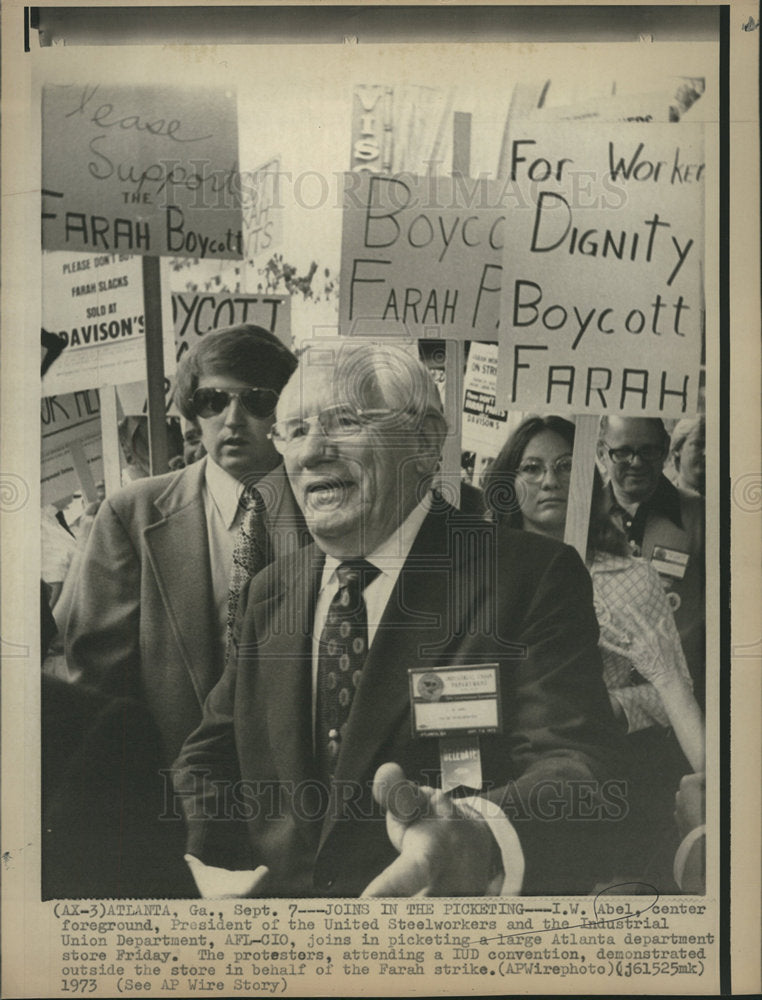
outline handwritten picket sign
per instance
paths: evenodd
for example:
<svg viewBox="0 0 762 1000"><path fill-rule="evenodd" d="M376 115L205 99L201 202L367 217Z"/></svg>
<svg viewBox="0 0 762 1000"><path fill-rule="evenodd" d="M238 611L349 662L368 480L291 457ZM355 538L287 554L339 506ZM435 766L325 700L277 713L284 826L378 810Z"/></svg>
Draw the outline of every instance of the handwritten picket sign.
<svg viewBox="0 0 762 1000"><path fill-rule="evenodd" d="M282 170L280 156L275 156L266 162L242 175L242 191L246 192L243 206L244 256L251 261L272 253L283 245L283 206L280 188L280 178Z"/></svg>
<svg viewBox="0 0 762 1000"><path fill-rule="evenodd" d="M187 256L197 258L241 258L243 254L242 205L247 205L247 181L239 172L236 98L234 92L218 89L112 85L96 84L45 85L42 101L42 228L44 249L100 253Z"/></svg>
<svg viewBox="0 0 762 1000"><path fill-rule="evenodd" d="M704 253L704 190L705 164L702 126L693 124L610 125L563 123L527 123L513 135L509 178L524 191L529 206L511 212L510 241L506 240L501 308L498 396L505 405L523 410L584 413L615 413L675 417L695 411L697 405L703 326L702 272Z"/></svg>
<svg viewBox="0 0 762 1000"><path fill-rule="evenodd" d="M495 340L499 314L503 246L506 239L506 210L502 208L504 185L483 178L395 175L345 173L339 330L342 336L406 336L418 339L426 337L456 340Z"/></svg>

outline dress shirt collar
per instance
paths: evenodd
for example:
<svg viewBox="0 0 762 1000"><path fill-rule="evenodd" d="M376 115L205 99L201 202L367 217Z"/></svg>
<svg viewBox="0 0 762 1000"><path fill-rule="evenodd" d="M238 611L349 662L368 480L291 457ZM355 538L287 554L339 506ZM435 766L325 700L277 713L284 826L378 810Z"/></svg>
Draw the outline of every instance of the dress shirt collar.
<svg viewBox="0 0 762 1000"><path fill-rule="evenodd" d="M217 509L223 522L228 530L232 527L239 512L239 501L242 490L242 486L239 480L232 476L208 457L205 472L205 481L207 490Z"/></svg>
<svg viewBox="0 0 762 1000"><path fill-rule="evenodd" d="M396 578L409 553L415 539L431 507L430 497L428 493L393 533L372 552L363 557L370 563L375 566L384 574ZM336 568L345 560L326 554L321 583L321 590L334 579Z"/></svg>
<svg viewBox="0 0 762 1000"><path fill-rule="evenodd" d="M617 499L611 482L607 485L615 503L621 508L627 511L633 516L642 509L646 513L650 511L664 515L678 527L683 528L680 500L680 494L677 488L662 474L659 479L652 495L638 504L632 506L621 504Z"/></svg>

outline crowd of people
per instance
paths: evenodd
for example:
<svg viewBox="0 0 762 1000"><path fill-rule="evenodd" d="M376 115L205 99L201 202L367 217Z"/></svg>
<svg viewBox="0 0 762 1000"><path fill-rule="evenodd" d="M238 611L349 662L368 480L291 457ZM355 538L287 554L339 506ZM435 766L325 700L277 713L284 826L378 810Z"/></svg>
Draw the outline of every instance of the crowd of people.
<svg viewBox="0 0 762 1000"><path fill-rule="evenodd" d="M511 435L483 481L480 502L451 507L436 488L447 428L439 393L427 367L401 347L347 341L306 347L298 360L273 334L243 324L207 334L181 359L175 397L183 416L182 456L165 476L142 476L100 502L57 596L43 646L60 638L66 671L43 676L43 893L47 896L367 896L589 893L607 884L642 883L662 892L703 889L702 821L705 755L704 419L679 422L670 439L660 419L611 416L601 421L586 558L564 543L576 426L559 416L528 417ZM490 721L467 732L472 767L444 787L457 713L447 687L454 668L467 686L494 669ZM410 669L429 678L437 705L434 736L420 728Z"/></svg>

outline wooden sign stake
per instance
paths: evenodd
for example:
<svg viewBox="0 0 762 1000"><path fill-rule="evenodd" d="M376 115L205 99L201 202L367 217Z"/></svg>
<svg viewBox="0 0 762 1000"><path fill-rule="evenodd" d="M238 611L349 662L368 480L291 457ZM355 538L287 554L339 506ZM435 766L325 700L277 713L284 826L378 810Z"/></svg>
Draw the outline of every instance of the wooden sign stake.
<svg viewBox="0 0 762 1000"><path fill-rule="evenodd" d="M168 448L166 423L161 295L160 260L158 256L147 255L142 257L143 273L146 366L150 471L152 476L168 471Z"/></svg>
<svg viewBox="0 0 762 1000"><path fill-rule="evenodd" d="M576 418L573 457L573 464L568 499L564 541L576 548L581 557L585 562L592 496L592 489L599 422L598 415L581 415Z"/></svg>

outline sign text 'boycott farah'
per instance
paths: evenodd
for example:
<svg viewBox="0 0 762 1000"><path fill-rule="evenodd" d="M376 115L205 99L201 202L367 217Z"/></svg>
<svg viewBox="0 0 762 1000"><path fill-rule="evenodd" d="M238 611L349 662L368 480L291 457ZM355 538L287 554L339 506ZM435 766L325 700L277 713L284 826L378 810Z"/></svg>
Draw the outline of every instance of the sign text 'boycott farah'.
<svg viewBox="0 0 762 1000"><path fill-rule="evenodd" d="M373 335L406 334L417 338L429 336L465 340L494 339L499 316L500 284L506 217L501 208L502 186L486 179L371 175L354 173L345 175L341 281L340 326L343 335Z"/></svg>
<svg viewBox="0 0 762 1000"><path fill-rule="evenodd" d="M503 299L501 303L499 396L518 408L676 416L696 410L703 327L702 283L704 216L704 175L703 134L700 127L671 124L595 126L531 123L512 144L511 179L534 192L535 211L514 213L511 218L511 242L504 255Z"/></svg>
<svg viewBox="0 0 762 1000"><path fill-rule="evenodd" d="M243 251L242 222L242 178L238 168L236 94L224 90L165 87L48 84L42 92L42 198L43 248L85 252L113 252L217 258L241 258Z"/></svg>

